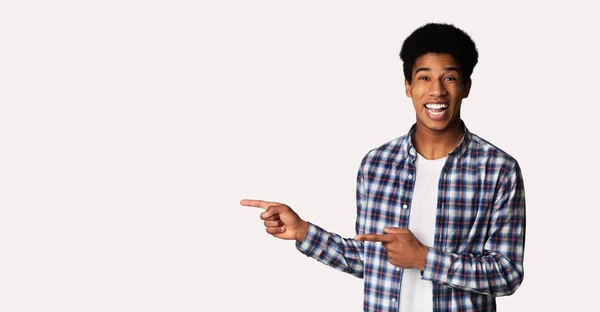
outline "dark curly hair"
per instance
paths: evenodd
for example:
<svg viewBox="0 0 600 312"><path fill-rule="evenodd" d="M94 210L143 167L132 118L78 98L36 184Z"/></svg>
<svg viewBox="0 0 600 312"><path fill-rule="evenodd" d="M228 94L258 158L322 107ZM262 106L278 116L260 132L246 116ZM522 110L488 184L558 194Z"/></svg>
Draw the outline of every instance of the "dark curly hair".
<svg viewBox="0 0 600 312"><path fill-rule="evenodd" d="M460 65L462 80L464 84L468 83L474 68L478 61L478 53L474 41L465 32L451 24L437 23L428 23L412 32L405 40L400 51L400 57L403 62L403 69L406 80L410 83L412 82L412 70L417 59L421 56L428 53L445 54L450 54Z"/></svg>

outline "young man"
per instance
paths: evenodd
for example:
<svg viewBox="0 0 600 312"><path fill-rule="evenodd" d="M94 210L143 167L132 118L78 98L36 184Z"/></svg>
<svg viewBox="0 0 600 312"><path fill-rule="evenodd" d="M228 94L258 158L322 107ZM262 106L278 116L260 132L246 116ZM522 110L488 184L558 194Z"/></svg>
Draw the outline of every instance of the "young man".
<svg viewBox="0 0 600 312"><path fill-rule="evenodd" d="M406 95L412 100L416 114L416 122L407 134L370 151L363 159L357 177L357 205L356 238L342 238L300 218L291 208L283 204L256 200L242 200L241 205L267 209L261 215L267 232L278 238L296 240L297 248L305 254L335 268L364 279L364 311L496 311L495 297L510 295L519 287L523 279L523 258L525 234L525 202L523 182L518 162L508 154L469 131L460 117L461 100L469 95L471 84L470 77L479 57L475 45L467 34L452 25L431 23L418 28L404 41L400 55L404 68Z"/></svg>

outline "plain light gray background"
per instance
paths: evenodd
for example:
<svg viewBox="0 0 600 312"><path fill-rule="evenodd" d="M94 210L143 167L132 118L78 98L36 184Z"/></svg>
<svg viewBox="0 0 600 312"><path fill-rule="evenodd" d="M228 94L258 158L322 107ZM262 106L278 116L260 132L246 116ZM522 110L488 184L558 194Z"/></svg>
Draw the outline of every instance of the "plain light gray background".
<svg viewBox="0 0 600 312"><path fill-rule="evenodd" d="M345 236L354 236L354 176L365 152L405 133L414 121L413 108L404 91L399 52L403 39L419 26L430 21L453 23L473 36L481 56L474 73L471 96L463 102L463 117L469 129L504 149L520 161L526 185L528 219L524 283L514 296L498 299L500 311L588 310L595 303L597 238L597 154L598 56L596 11L584 1L545 2L507 1L496 3L373 1L117 1L4 1L0 6L0 311L361 311L363 281L329 268L296 252L292 242L275 240L264 232L258 210L239 206L240 198L254 198L285 202L306 219Z"/></svg>

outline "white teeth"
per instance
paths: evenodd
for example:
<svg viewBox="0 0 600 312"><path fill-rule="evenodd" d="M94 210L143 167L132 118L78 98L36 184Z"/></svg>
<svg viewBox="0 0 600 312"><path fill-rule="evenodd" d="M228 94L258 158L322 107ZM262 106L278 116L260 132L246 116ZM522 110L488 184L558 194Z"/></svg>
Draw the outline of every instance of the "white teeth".
<svg viewBox="0 0 600 312"><path fill-rule="evenodd" d="M440 109L447 108L448 106L448 104L425 104L426 108L431 109Z"/></svg>

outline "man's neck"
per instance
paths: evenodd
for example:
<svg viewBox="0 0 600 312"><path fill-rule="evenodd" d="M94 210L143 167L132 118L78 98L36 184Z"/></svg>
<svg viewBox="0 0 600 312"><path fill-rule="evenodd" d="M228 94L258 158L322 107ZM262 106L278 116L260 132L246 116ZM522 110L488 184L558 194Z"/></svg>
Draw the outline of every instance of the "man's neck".
<svg viewBox="0 0 600 312"><path fill-rule="evenodd" d="M413 138L413 144L419 154L425 158L430 160L444 158L453 150L458 146L464 135L464 130L460 124L442 131L433 131L417 124L417 126Z"/></svg>

